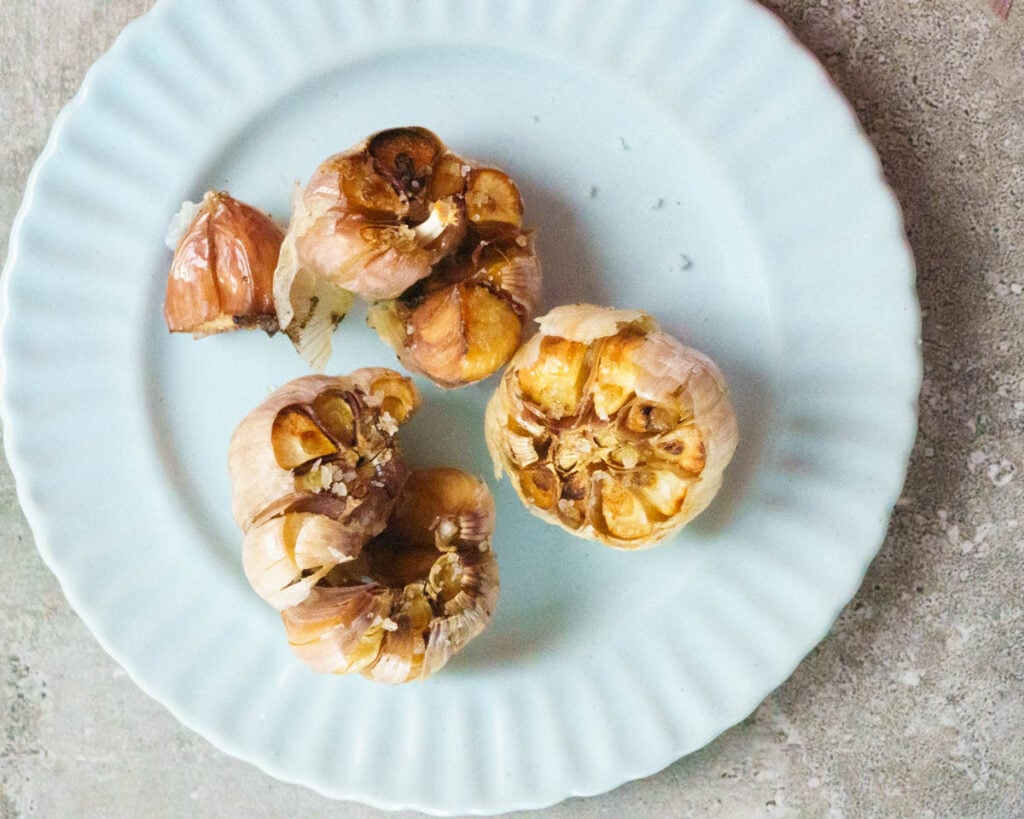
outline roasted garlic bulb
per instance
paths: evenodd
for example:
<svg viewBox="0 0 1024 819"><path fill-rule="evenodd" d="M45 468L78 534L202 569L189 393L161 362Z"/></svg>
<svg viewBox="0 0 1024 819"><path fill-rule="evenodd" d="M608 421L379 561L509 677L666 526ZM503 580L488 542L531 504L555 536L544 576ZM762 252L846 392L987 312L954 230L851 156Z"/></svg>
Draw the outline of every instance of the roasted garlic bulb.
<svg viewBox="0 0 1024 819"><path fill-rule="evenodd" d="M345 377L305 376L280 388L242 421L232 437L229 452L234 518L243 532L243 568L256 593L280 611L293 652L316 671L334 673L359 672L376 681L398 683L428 677L487 625L495 608L499 587L498 568L490 545L495 523L494 502L484 482L452 468L408 472L394 438L399 426L417 409L420 399L412 382L390 369L364 368Z"/></svg>
<svg viewBox="0 0 1024 819"><path fill-rule="evenodd" d="M309 376L296 379L277 390L238 425L230 442L228 464L232 485L233 518L244 533L242 564L256 593L280 609L300 602L334 566L357 555L367 541L383 531L409 473L395 441L395 432L419 405L420 397L411 381L390 369L364 368L345 377Z"/></svg>
<svg viewBox="0 0 1024 819"><path fill-rule="evenodd" d="M367 321L396 352L405 368L425 375L443 387L456 387L486 378L507 363L522 341L523 332L540 296L541 274L531 234L508 229L487 239L478 237L439 264L433 273L396 298L371 305Z"/></svg>
<svg viewBox="0 0 1024 819"><path fill-rule="evenodd" d="M306 187L295 192L292 217L275 274L274 295L279 322L305 360L315 369L323 369L330 353L330 335L350 307L354 294L371 301L396 299L437 270L438 265L458 251L465 262L446 266L443 276L453 284L472 275L466 265L483 243L495 242L498 249L515 247L517 259L533 253L529 237L521 232L523 207L517 187L500 170L480 166L451 152L437 136L424 128L406 127L378 132L348 151L330 157L318 167ZM506 327L519 322L518 314L535 299L539 283L513 282L523 264L510 262L506 289L490 285L492 294L515 315L504 318L497 334L506 347ZM463 314L479 301L494 313L499 308L481 296L463 298ZM455 327L445 332L463 338L466 348L477 343L464 338L475 331ZM444 365L441 378L460 375ZM406 358L428 373L413 355ZM403 321L404 313L390 323Z"/></svg>
<svg viewBox="0 0 1024 819"><path fill-rule="evenodd" d="M499 477L504 469L530 512L579 536L621 549L637 549L652 546L679 530L708 505L719 488L737 443L737 427L723 378L712 361L661 331L653 318L642 312L579 304L559 307L537 321L541 330L514 356L487 408L484 432Z"/></svg>
<svg viewBox="0 0 1024 819"><path fill-rule="evenodd" d="M345 551L345 559L319 578L303 601L282 611L282 618L293 652L316 671L326 673L358 672L374 680L394 684L424 679L442 667L450 657L487 626L496 605L499 589L498 567L491 546L495 515L492 496L483 482L456 469L431 469L411 473L385 531L354 554ZM330 523L309 524L327 532Z"/></svg>
<svg viewBox="0 0 1024 819"><path fill-rule="evenodd" d="M167 283L164 312L167 325L172 332L188 332L198 337L241 328L257 327L272 333L279 329L273 295L273 278L285 232L267 215L223 192L208 191L201 203L185 202L173 221L168 233L168 243L175 251Z"/></svg>

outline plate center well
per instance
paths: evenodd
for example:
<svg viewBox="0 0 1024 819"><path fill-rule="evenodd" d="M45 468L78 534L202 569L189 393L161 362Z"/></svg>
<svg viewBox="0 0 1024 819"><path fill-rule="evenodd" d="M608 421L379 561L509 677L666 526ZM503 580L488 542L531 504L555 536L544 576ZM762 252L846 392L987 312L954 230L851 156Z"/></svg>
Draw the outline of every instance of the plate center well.
<svg viewBox="0 0 1024 819"><path fill-rule="evenodd" d="M545 306L582 301L649 310L672 334L712 355L729 379L741 426L741 447L726 482L743 488L759 463L759 449L769 420L763 409L770 393L765 374L774 371L770 324L760 265L728 185L687 123L633 89L562 63L526 53L468 47L401 50L349 65L304 83L244 125L197 176L188 196L197 200L207 188L223 189L285 220L293 184L306 180L320 161L384 127L419 124L437 132L457 153L504 168L521 186L528 224L538 227L538 247L545 274ZM495 482L482 435L483 409L497 379L446 393L418 378L426 402L421 412L399 435L413 465L452 465L487 477L497 497L499 520L496 543L502 574L502 599L490 639L466 650L467 668L475 657L511 656L541 642L561 640L569 618L604 630L614 616L617 630L626 625L615 602L677 591L664 577L686 578L701 554L718 546L727 516L740 502L741 488L716 502L707 516L665 547L644 554L622 554L577 540L527 514L507 481ZM237 333L195 341L154 328L151 343L154 391L152 409L170 484L195 528L195 547L212 553L242 594L251 595L239 566L240 535L230 517L230 487L225 466L229 438L238 421L275 387L309 372L284 336ZM399 366L393 354L365 325L365 308L351 312L336 333L328 373L344 373L361 366Z"/></svg>

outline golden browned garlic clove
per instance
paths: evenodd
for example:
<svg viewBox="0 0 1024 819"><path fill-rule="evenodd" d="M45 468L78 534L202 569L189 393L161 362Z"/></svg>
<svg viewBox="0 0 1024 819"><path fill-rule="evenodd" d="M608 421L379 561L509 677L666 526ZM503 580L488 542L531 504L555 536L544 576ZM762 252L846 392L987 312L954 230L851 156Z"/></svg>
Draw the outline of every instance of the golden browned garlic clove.
<svg viewBox="0 0 1024 819"><path fill-rule="evenodd" d="M475 243L441 262L432 274L395 299L377 302L369 307L368 322L397 353L400 361L411 371L421 373L445 388L457 387L487 378L507 363L521 343L523 332L541 294L541 269L535 253L532 234L505 229L488 239L481 238L473 229Z"/></svg>
<svg viewBox="0 0 1024 819"><path fill-rule="evenodd" d="M200 204L186 202L170 227L168 242L175 251L167 283L164 312L167 325L172 332L187 332L199 337L236 329L257 327L272 333L279 329L273 295L273 277L284 235L283 230L267 215L223 192L208 191Z"/></svg>
<svg viewBox="0 0 1024 819"><path fill-rule="evenodd" d="M505 173L495 168L484 167L471 170L467 176L467 186L465 196L467 216L474 225L481 226L510 225L519 229L522 225L524 207L518 188Z"/></svg>
<svg viewBox="0 0 1024 819"><path fill-rule="evenodd" d="M234 519L243 532L243 565L250 582L259 595L280 609L297 604L337 564L354 559L366 542L383 530L409 473L394 440L399 426L417 409L420 399L413 383L397 372L382 368L363 368L343 377L308 376L294 380L277 390L240 422L231 439L228 458Z"/></svg>
<svg viewBox="0 0 1024 819"><path fill-rule="evenodd" d="M311 589L301 602L282 610L282 618L293 652L317 672L342 674L357 671L374 680L394 684L424 679L441 668L457 651L486 627L496 606L499 590L498 566L490 545L496 516L492 496L483 481L455 469L431 469L411 473L385 531L365 545L355 559L341 562L313 581Z"/></svg>
<svg viewBox="0 0 1024 819"><path fill-rule="evenodd" d="M532 513L579 536L622 549L641 549L661 542L706 508L718 490L737 443L737 425L721 373L710 359L662 332L654 320L643 312L581 304L559 307L537 321L541 330L515 354L487 408L485 435L498 475L506 471L524 504Z"/></svg>

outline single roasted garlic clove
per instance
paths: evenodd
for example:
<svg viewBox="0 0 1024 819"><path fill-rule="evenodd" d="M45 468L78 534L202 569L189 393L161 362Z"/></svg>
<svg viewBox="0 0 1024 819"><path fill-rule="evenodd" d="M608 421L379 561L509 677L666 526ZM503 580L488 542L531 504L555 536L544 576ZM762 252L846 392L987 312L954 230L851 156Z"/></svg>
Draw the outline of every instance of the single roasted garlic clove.
<svg viewBox="0 0 1024 819"><path fill-rule="evenodd" d="M736 421L721 373L711 360L661 331L654 319L642 312L581 304L559 307L537 321L541 330L515 354L487 407L484 431L498 477L506 471L524 504L532 513L579 536L627 551L652 546L672 535L707 507L718 490L738 440Z"/></svg>
<svg viewBox="0 0 1024 819"><path fill-rule="evenodd" d="M504 235L489 240L479 239L476 245L458 253L441 262L430 276L415 285L398 298L374 303L369 309L367 321L396 352L403 365L411 371L423 374L443 387L452 388L478 381L491 375L507 363L521 343L524 329L536 305L541 290L541 269L534 250L532 234L506 231Z"/></svg>
<svg viewBox="0 0 1024 819"><path fill-rule="evenodd" d="M420 397L412 382L397 372L382 368L363 368L343 377L305 376L278 389L240 422L231 439L228 458L234 519L243 532L243 565L251 584L260 596L280 609L297 604L336 565L356 558L365 543L383 530L409 473L394 438L399 426L418 408Z"/></svg>
<svg viewBox="0 0 1024 819"><path fill-rule="evenodd" d="M486 627L495 608L499 592L498 566L490 545L495 521L494 501L484 482L456 469L430 469L411 473L385 531L365 545L355 559L341 562L315 580L304 600L282 611L282 618L293 652L317 672L338 674L357 671L376 681L395 684L424 679L437 671L460 649Z"/></svg>
<svg viewBox="0 0 1024 819"><path fill-rule="evenodd" d="M273 277L284 235L283 230L267 215L223 192L209 191L200 204L186 202L174 219L168 233L168 244L175 251L167 283L164 309L167 326L171 332L187 332L199 337L236 329L257 327L273 334L278 328L273 292Z"/></svg>

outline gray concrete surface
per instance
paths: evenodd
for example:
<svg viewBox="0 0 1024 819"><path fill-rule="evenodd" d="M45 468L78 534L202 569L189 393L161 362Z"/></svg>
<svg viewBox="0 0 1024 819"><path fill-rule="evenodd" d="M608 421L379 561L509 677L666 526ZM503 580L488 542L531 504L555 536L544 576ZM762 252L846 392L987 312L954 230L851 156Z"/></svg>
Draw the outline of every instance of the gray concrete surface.
<svg viewBox="0 0 1024 819"><path fill-rule="evenodd" d="M1024 385L1024 8L1000 23L983 0L767 0L815 54L852 101L902 202L918 264L926 367L920 427L907 484L883 548L856 597L843 611L831 634L751 717L702 750L655 776L593 799L571 800L545 813L553 817L614 816L1010 817L1024 815ZM94 642L38 556L16 500L11 471L0 463L0 579L0 812L4 817L283 816L333 817L377 815L362 806L329 801L298 787L284 785L210 747L137 689ZM31 167L62 104L74 94L88 65L108 47L125 23L151 6L148 0L3 0L0 4L0 255L5 255L9 228Z"/></svg>

